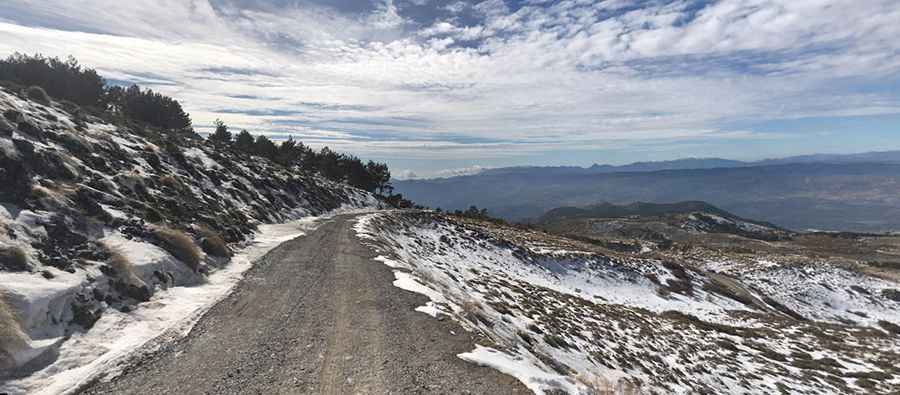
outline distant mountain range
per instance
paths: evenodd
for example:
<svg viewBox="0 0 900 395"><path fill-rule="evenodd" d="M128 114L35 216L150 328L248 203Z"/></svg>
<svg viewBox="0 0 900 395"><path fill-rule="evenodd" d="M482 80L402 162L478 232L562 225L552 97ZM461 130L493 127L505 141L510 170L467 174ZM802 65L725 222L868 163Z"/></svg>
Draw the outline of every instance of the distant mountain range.
<svg viewBox="0 0 900 395"><path fill-rule="evenodd" d="M738 218L732 214L728 212L703 201L685 201L674 203L656 203L638 202L622 205L618 205L606 202L584 207L562 207L550 210L540 217L537 222L546 222L577 218L612 218L634 216L644 217L649 216L659 216L679 214L689 214L695 212L709 213L727 218Z"/></svg>
<svg viewBox="0 0 900 395"><path fill-rule="evenodd" d="M754 218L797 230L815 229L824 230L879 231L900 230L900 151L843 155L814 155L750 162L721 159L686 159L673 161L636 163L623 166L596 165L591 167L517 167L493 169L474 175L427 180L394 181L396 191L420 204L447 209L462 209L474 204L508 220L523 220L537 217L552 209L565 206L582 207L603 202L626 204L638 201L654 203L701 200L745 218Z"/></svg>
<svg viewBox="0 0 900 395"><path fill-rule="evenodd" d="M624 165L595 164L589 167L565 166L522 166L487 169L477 174L504 174L528 172L557 173L565 174L580 173L585 174L677 170L731 168L788 164L819 163L847 164L852 163L883 163L900 164L900 151L883 151L852 154L816 154L755 161L743 161L718 158L688 158L665 161L636 162Z"/></svg>

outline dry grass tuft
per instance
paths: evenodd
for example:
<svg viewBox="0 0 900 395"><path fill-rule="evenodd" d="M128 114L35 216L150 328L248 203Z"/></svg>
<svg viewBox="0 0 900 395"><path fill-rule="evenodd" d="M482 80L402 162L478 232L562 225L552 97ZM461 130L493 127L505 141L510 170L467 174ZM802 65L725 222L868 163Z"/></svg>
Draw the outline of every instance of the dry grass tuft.
<svg viewBox="0 0 900 395"><path fill-rule="evenodd" d="M12 271L23 271L28 269L28 262L26 253L21 247L15 246L0 246L0 267Z"/></svg>
<svg viewBox="0 0 900 395"><path fill-rule="evenodd" d="M617 380L611 380L603 376L599 376L580 374L575 377L576 381L587 387L588 394L593 395L638 395L641 393L640 386L625 378L620 378Z"/></svg>
<svg viewBox="0 0 900 395"><path fill-rule="evenodd" d="M152 294L150 289L144 281L135 273L133 263L117 248L106 245L106 247L110 254L108 265L115 270L115 275L119 280L118 285L120 292L136 300L143 301L149 300Z"/></svg>
<svg viewBox="0 0 900 395"><path fill-rule="evenodd" d="M13 369L15 365L14 355L28 347L28 337L22 330L15 313L11 307L6 303L2 294L0 294L0 370Z"/></svg>
<svg viewBox="0 0 900 395"><path fill-rule="evenodd" d="M461 308L464 313L480 313L483 309L483 305L479 301L475 300L468 300L462 303Z"/></svg>
<svg viewBox="0 0 900 395"><path fill-rule="evenodd" d="M168 174L159 178L159 183L164 186L165 186L174 191L178 192L182 192L187 189L183 183L174 176L170 174Z"/></svg>
<svg viewBox="0 0 900 395"><path fill-rule="evenodd" d="M156 225L152 230L154 234L163 244L163 248L190 267L192 270L196 271L200 268L201 256L200 251L190 236L179 230Z"/></svg>
<svg viewBox="0 0 900 395"><path fill-rule="evenodd" d="M468 300L462 303L461 308L463 312L463 317L465 318L474 324L480 323L490 328L494 327L494 323L484 314L484 307L481 302L474 300Z"/></svg>
<svg viewBox="0 0 900 395"><path fill-rule="evenodd" d="M201 238L200 244L203 251L210 255L218 257L230 257L232 253L223 238L217 233L208 227L203 225L198 225L194 227Z"/></svg>
<svg viewBox="0 0 900 395"><path fill-rule="evenodd" d="M42 198L55 197L56 194L45 187L39 184L33 184L31 189L33 197Z"/></svg>
<svg viewBox="0 0 900 395"><path fill-rule="evenodd" d="M109 266L115 269L117 276L121 279L130 282L133 280L140 281L134 272L134 267L130 260L117 248L108 246L106 246L110 254L110 257L108 262Z"/></svg>

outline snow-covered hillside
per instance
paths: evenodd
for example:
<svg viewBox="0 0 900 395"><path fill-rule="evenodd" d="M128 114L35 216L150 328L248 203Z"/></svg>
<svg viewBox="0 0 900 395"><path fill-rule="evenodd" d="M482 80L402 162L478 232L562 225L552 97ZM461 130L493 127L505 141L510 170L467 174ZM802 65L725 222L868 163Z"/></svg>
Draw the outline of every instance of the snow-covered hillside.
<svg viewBox="0 0 900 395"><path fill-rule="evenodd" d="M68 104L53 102L46 106L27 99L14 92L0 88L0 381L25 376L57 362L61 343L82 337L105 315L141 315L140 302L155 302L154 295L174 288L210 285L216 272L229 271L234 260L246 259L245 248L254 240L261 224L281 223L344 209L381 207L381 202L369 193L293 168L286 168L263 159L216 148L199 138L174 136L136 126L116 126Z"/></svg>
<svg viewBox="0 0 900 395"><path fill-rule="evenodd" d="M897 297L898 284L825 264L804 268L763 262L752 272L729 270L727 262L703 268L641 257L613 257L580 248L578 243L536 232L424 212L375 213L360 220L356 231L383 254L379 259L396 270L396 286L427 295L433 302L418 309L431 315L450 315L468 328L480 332L493 341L459 357L470 361L491 366L515 376L539 394L559 389L574 393L683 393L799 393L803 394L880 393L897 389L900 384L900 339L900 301Z"/></svg>

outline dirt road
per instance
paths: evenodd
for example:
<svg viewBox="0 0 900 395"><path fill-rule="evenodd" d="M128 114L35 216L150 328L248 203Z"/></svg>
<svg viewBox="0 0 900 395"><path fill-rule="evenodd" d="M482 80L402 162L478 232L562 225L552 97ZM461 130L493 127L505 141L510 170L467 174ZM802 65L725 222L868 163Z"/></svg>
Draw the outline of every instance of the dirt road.
<svg viewBox="0 0 900 395"><path fill-rule="evenodd" d="M201 318L189 335L133 362L122 375L108 383L96 383L83 389L81 393L200 394L251 393L370 394L403 393L490 394L531 393L516 380L493 370L464 362L455 355L474 349L473 338L450 320L438 320L413 310L426 302L426 298L392 286L393 275L387 267L371 260L374 252L359 243L352 228L354 216L338 216L307 235L285 243L271 252L249 272L232 295L220 302Z"/></svg>

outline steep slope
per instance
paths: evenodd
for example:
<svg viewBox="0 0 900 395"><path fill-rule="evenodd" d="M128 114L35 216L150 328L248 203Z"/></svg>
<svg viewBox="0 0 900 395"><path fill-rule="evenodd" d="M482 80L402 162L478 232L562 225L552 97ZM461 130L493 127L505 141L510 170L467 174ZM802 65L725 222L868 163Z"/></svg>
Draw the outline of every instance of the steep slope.
<svg viewBox="0 0 900 395"><path fill-rule="evenodd" d="M136 303L149 300L159 289L205 284L208 273L227 266L233 252L255 236L259 224L277 223L343 208L379 207L380 203L373 195L302 171L273 164L267 160L216 148L198 137L175 135L134 124L111 123L87 113L74 105L56 102L41 104L4 89L0 93L0 251L0 298L16 313L0 324L25 334L25 346L16 346L0 338L0 376L25 374L52 361L54 348L72 333L86 331L109 309L128 313Z"/></svg>
<svg viewBox="0 0 900 395"><path fill-rule="evenodd" d="M827 261L798 261L776 256L754 263L668 258L619 254L566 238L484 222L425 212L371 214L358 224L358 233L384 254L378 259L395 269L395 285L427 295L432 301L418 310L439 317L449 316L488 338L482 346L459 357L514 375L538 394L561 390L571 393L632 393L663 394L716 393L749 394L781 392L811 394L854 393L887 393L900 387L900 371L893 362L900 358L900 301L895 297L899 284Z"/></svg>

